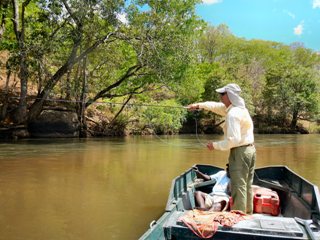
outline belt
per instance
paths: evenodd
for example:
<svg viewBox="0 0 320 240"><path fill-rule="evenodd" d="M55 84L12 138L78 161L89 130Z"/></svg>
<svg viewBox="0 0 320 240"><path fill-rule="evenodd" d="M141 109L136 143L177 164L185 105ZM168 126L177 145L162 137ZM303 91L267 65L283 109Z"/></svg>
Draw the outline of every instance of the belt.
<svg viewBox="0 0 320 240"><path fill-rule="evenodd" d="M233 149L241 147L245 147L254 146L254 143L250 143L250 144L243 145L236 147L230 148Z"/></svg>
<svg viewBox="0 0 320 240"><path fill-rule="evenodd" d="M254 143L251 143L246 145L240 146L243 147L254 146Z"/></svg>

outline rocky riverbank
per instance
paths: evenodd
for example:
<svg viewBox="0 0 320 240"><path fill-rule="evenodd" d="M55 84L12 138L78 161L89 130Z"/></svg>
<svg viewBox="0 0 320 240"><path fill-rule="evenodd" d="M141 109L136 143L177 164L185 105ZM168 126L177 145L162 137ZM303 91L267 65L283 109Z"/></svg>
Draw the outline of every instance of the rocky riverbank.
<svg viewBox="0 0 320 240"><path fill-rule="evenodd" d="M79 121L76 113L68 111L44 110L40 116L34 121L28 123L28 125L13 125L0 128L0 134L2 139L38 138L76 138L80 137ZM116 123L109 125L105 120L101 120L101 116L92 116L87 122L86 130L88 134L85 135L88 137L102 137L113 136L136 135L149 135L156 134L153 128L149 126L142 127L138 124L130 124L130 127ZM212 122L199 121L196 125L194 121L186 121L178 134L193 134L197 132L199 134L222 134L222 128L219 126L213 127ZM261 122L255 122L255 133L262 134L309 134L310 132L306 127L301 124L296 129L281 127L274 125L268 125Z"/></svg>

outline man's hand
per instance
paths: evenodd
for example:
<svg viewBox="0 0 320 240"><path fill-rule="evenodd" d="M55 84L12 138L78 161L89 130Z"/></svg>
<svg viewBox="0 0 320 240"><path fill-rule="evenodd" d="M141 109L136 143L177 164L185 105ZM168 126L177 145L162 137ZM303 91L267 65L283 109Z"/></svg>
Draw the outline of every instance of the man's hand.
<svg viewBox="0 0 320 240"><path fill-rule="evenodd" d="M211 151L214 150L213 142L208 142L207 144L207 148Z"/></svg>
<svg viewBox="0 0 320 240"><path fill-rule="evenodd" d="M199 104L191 104L187 106L187 109L192 111L200 109L199 108Z"/></svg>
<svg viewBox="0 0 320 240"><path fill-rule="evenodd" d="M194 169L192 170L198 171L198 168L195 166L191 168Z"/></svg>

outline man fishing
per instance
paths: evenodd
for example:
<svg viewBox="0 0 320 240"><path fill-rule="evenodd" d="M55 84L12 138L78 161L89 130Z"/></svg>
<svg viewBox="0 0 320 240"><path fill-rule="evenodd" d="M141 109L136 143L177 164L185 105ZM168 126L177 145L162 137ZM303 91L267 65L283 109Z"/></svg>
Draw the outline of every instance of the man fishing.
<svg viewBox="0 0 320 240"><path fill-rule="evenodd" d="M229 162L229 170L231 182L231 194L233 201L231 208L233 210L239 210L249 214L253 214L253 195L251 187L253 180L256 157L256 151L254 144L253 123L249 113L245 105L244 99L240 95L241 89L237 84L232 83L216 90L220 95L221 102L215 102L211 101L191 104L186 107L190 110L196 110L201 109L213 112L217 114L225 117L225 123L223 127L224 137L223 141L211 142L206 143L209 150L218 150L225 151L230 150L228 162Z"/></svg>

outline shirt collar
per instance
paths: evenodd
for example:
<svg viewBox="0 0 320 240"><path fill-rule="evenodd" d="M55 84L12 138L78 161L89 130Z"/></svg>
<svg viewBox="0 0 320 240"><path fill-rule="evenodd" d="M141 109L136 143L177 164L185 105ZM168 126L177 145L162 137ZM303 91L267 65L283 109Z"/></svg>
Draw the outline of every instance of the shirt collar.
<svg viewBox="0 0 320 240"><path fill-rule="evenodd" d="M229 111L233 106L231 103L226 110L226 112L230 112Z"/></svg>

